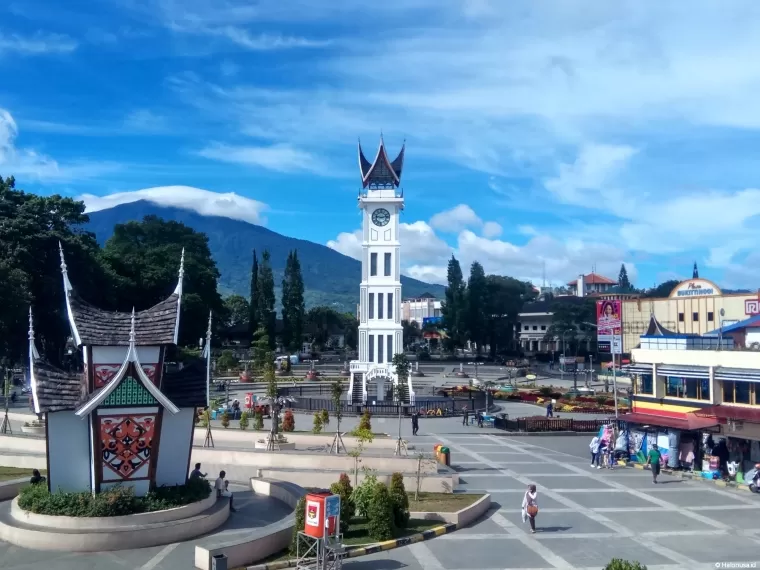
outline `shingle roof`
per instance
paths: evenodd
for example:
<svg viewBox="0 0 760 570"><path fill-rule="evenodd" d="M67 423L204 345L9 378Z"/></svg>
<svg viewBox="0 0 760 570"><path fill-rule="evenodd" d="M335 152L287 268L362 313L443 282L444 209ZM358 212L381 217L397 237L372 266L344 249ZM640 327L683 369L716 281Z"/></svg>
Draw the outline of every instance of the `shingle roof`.
<svg viewBox="0 0 760 570"><path fill-rule="evenodd" d="M106 311L96 308L79 297L74 290L69 293L72 316L82 345L91 346L128 346L131 322L131 313ZM178 294L172 294L165 300L146 310L137 312L135 316L136 332L136 345L150 346L174 344L174 338L179 312Z"/></svg>
<svg viewBox="0 0 760 570"><path fill-rule="evenodd" d="M57 368L42 360L36 360L33 365L33 371L36 389L36 394L40 413L54 412L75 409L87 399L86 389L82 374L71 374Z"/></svg>
<svg viewBox="0 0 760 570"><path fill-rule="evenodd" d="M198 358L186 363L182 369L171 373L164 373L162 381L162 393L174 403L178 408L197 407L204 407L206 403L206 359Z"/></svg>
<svg viewBox="0 0 760 570"><path fill-rule="evenodd" d="M395 188L399 186L403 165L405 150L405 144L396 159L391 162L387 154L382 138L376 157L371 164L365 157L360 143L358 147L360 171L362 176L362 180L363 188Z"/></svg>
<svg viewBox="0 0 760 570"><path fill-rule="evenodd" d="M584 275L583 278L585 284L603 284L616 285L617 281L612 280L608 278L594 273L589 273L591 274ZM568 286L577 286L577 279L567 283Z"/></svg>

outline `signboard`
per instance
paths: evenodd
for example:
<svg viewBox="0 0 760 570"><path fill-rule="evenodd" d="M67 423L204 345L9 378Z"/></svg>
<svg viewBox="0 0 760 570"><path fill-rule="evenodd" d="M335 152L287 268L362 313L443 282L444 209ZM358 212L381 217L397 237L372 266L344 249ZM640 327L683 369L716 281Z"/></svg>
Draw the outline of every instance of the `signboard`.
<svg viewBox="0 0 760 570"><path fill-rule="evenodd" d="M692 279L679 283L670 294L670 298L688 298L693 297L716 296L722 295L722 291L713 283L704 279Z"/></svg>
<svg viewBox="0 0 760 570"><path fill-rule="evenodd" d="M622 354L622 325L621 312L622 306L620 300L605 300L601 301L597 301L597 334L598 350L603 353L602 346L609 346L609 350L614 354Z"/></svg>
<svg viewBox="0 0 760 570"><path fill-rule="evenodd" d="M745 315L750 316L760 315L760 293L757 299L749 299L745 300Z"/></svg>
<svg viewBox="0 0 760 570"><path fill-rule="evenodd" d="M316 501L308 500L306 508L306 520L305 522L307 526L317 527L321 527L320 506L321 508L320 502Z"/></svg>
<svg viewBox="0 0 760 570"><path fill-rule="evenodd" d="M340 495L332 495L325 498L325 513L326 517L339 517L340 513Z"/></svg>
<svg viewBox="0 0 760 570"><path fill-rule="evenodd" d="M443 324L442 323L444 318L440 317L425 317L422 319L422 323L423 327L426 326L430 325L430 326Z"/></svg>

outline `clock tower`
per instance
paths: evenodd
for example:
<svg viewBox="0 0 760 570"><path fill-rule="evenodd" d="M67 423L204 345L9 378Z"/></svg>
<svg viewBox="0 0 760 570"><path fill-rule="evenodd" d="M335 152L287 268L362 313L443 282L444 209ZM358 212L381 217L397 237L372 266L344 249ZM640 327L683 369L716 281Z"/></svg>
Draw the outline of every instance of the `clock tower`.
<svg viewBox="0 0 760 570"><path fill-rule="evenodd" d="M403 192L399 190L405 151L404 146L393 162L388 158L382 137L374 162L367 161L359 143L358 154L362 185L357 204L362 212L362 277L360 288L358 343L358 359L350 364L351 378L348 394L352 402L383 401L388 399L397 380L392 361L394 355L403 351L403 331L400 312L401 304L399 220L404 206ZM407 402L413 401L410 379L402 397Z"/></svg>

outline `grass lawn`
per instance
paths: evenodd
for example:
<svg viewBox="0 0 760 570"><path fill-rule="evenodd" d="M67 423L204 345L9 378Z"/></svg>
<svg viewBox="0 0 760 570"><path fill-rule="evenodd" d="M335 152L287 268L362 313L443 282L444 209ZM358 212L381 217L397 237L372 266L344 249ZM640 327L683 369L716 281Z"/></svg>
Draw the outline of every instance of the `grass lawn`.
<svg viewBox="0 0 760 570"><path fill-rule="evenodd" d="M413 512L456 512L464 508L469 506L481 498L484 494L462 494L440 493L419 493L418 501L414 501L414 492L408 492L409 502L409 510Z"/></svg>
<svg viewBox="0 0 760 570"><path fill-rule="evenodd" d="M5 481L23 478L30 478L32 473L32 469L24 469L12 467L4 467L0 466L0 481ZM40 470L41 476L46 476L46 470Z"/></svg>

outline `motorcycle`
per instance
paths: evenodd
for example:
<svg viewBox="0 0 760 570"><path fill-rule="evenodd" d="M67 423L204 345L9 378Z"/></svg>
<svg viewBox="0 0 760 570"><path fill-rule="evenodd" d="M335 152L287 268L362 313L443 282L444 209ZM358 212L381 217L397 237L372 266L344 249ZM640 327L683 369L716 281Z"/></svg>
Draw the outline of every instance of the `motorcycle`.
<svg viewBox="0 0 760 570"><path fill-rule="evenodd" d="M760 463L755 465L754 469L749 471L745 476L745 481L749 486L750 490L755 493L760 493Z"/></svg>

